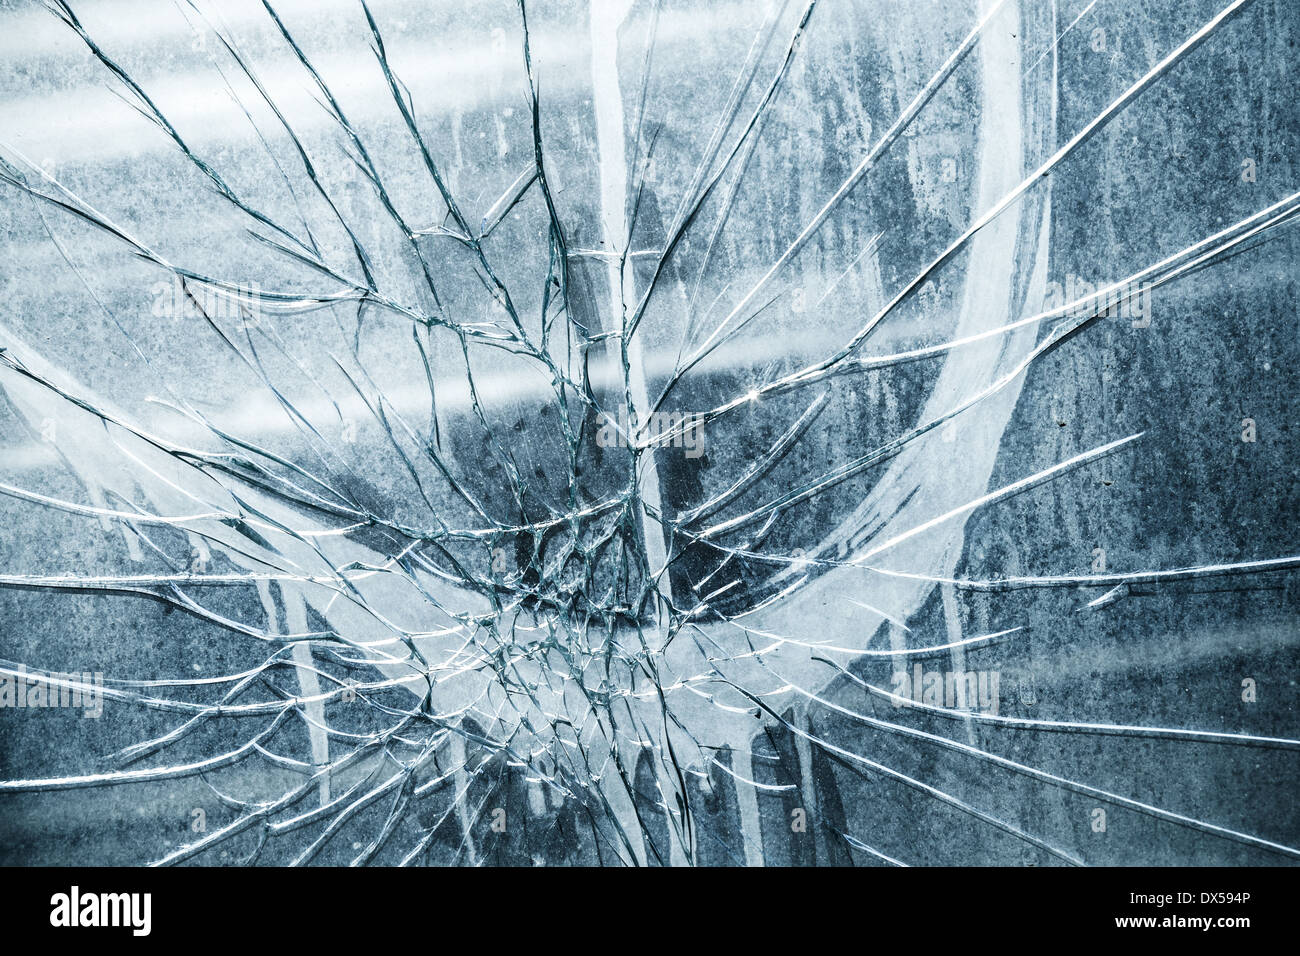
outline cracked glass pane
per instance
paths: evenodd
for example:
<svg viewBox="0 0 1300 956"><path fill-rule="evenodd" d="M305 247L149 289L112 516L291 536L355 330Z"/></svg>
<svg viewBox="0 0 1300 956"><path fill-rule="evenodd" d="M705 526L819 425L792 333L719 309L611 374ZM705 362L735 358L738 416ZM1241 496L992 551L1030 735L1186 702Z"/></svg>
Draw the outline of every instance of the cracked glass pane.
<svg viewBox="0 0 1300 956"><path fill-rule="evenodd" d="M1300 8L1283 0L984 0L904 3L887 0L180 1L0 2L0 183L5 303L0 332L0 844L8 863L861 865L1280 864L1300 857L1297 590L1297 175L1293 69Z"/></svg>

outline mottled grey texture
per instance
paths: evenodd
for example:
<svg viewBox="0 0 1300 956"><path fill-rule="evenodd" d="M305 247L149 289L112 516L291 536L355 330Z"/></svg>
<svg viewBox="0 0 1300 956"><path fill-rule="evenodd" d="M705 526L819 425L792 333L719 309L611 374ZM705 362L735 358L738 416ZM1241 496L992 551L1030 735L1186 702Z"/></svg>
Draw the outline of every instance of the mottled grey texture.
<svg viewBox="0 0 1300 956"><path fill-rule="evenodd" d="M593 0L369 3L212 3L0 3L0 184L5 302L0 334L0 672L103 675L103 710L0 707L0 859L7 863L276 863L1263 864L1300 858L1298 445L1296 53L1300 6L1287 0L1007 0L992 2ZM972 672L971 700L925 696L954 672ZM1117 284L1114 309L1088 297Z"/></svg>

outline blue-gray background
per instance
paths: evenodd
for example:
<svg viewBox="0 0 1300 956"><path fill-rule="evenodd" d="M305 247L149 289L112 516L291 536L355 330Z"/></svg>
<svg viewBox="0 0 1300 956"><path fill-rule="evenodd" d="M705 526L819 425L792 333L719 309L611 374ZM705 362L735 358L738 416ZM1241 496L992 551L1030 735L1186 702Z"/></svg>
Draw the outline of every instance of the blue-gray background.
<svg viewBox="0 0 1300 956"><path fill-rule="evenodd" d="M972 515L954 569L960 579L1076 574L1124 572L1224 564L1297 554L1299 334L1296 227L1284 224L1230 256L1151 293L1149 327L1115 316L1097 321L1031 365L1001 437L988 487L993 489L1139 431L1136 443ZM967 666L1000 671L1003 716L1296 737L1300 575L1288 571L1139 586L1107 607L1085 608L1106 589L932 590L906 621L917 646L1020 626L1014 638L967 654ZM1295 79L1300 7L1288 0L1258 0L1237 15L1051 173L1047 283L1114 282L1282 199L1300 187ZM764 319L717 364L685 382L681 409L705 409L805 363L862 323L880 290L893 294L973 220L980 124L991 122L976 73L963 68L783 276ZM825 2L814 11L798 59L744 173L732 220L701 281L701 304L756 281L979 17L963 4ZM105 92L114 82L67 28L34 3L0 8L0 137L173 260L276 288L277 268L162 135ZM7 186L0 204L6 330L146 422L156 373L215 411L235 405L249 387L203 325L152 311L159 274L104 236L48 208L41 210L98 297L151 348L149 372L68 265L30 199ZM1297 750L1113 734L1019 730L903 714L844 679L825 692L833 701L997 752L1027 765L1291 847L1300 844ZM755 725L755 775L799 789L758 797L767 863L875 863L842 833L908 864L1056 863L1038 848L828 751L802 767L792 732L769 720ZM530 161L532 147L514 4L373 3L449 178L479 216ZM1095 864L1274 863L1292 858L1143 815L814 707L791 717L846 751L871 757ZM655 130L655 169L640 197L632 248L658 249L761 13L738 3L664 3L649 83L642 89L646 5L635 4L618 54L626 116ZM0 658L30 666L138 679L234 673L259 661L263 650L218 627L145 598L0 587ZM1042 160L1222 8L1217 2L1023 1L1024 70L1081 16L1023 85L1033 157ZM194 837L194 809L203 808L209 832L240 816L197 775L158 783L0 796L0 858L7 863L119 863L155 859ZM172 4L110 1L75 5L88 30L165 104L170 93L202 153L250 193L273 195L278 174L220 99L216 39L197 42ZM530 4L542 108L559 199L575 247L598 248L602 240L585 4ZM923 363L834 381L829 404L792 457L764 478L752 506L916 423L936 371ZM178 718L109 701L100 721L73 713L0 711L0 780L102 771L104 755L169 729ZM134 568L119 527L1 497L0 574L107 574ZM530 804L522 770L508 768L465 798L523 822L500 835L478 823L477 862L607 862L614 858L574 807ZM689 509L789 427L805 406L784 397L709 429L702 460L659 455L666 507ZM0 466L7 484L83 501L84 478L17 408L0 406ZM285 17L326 75L375 69L357 7L329 3L316 14L287 3ZM420 219L434 220L395 113L374 106L381 88L341 79L342 96ZM871 470L784 515L763 546L777 553L814 548L873 487ZM548 496L556 471L555 422L525 395L488 411ZM743 862L733 784L715 770L712 791L698 790L699 862ZM889 331L893 345L941 341L962 287L960 262ZM441 422L457 463L489 498L505 491L467 410L448 407ZM380 503L405 494L364 425L356 449L359 492ZM256 14L226 11L266 71L293 65ZM525 284L545 274L545 241L521 225L509 271ZM366 184L337 155L325 162L350 213L368 229ZM342 863L384 824L385 803L316 858ZM178 747L164 763L198 759L247 738L236 725ZM878 232L876 286L848 272L837 296L821 294ZM673 304L648 312L647 351L676 351ZM730 613L766 597L763 566L745 567ZM590 318L603 310L600 265L573 280ZM447 826L426 859L465 862L463 832ZM673 584L685 589L717 565L698 553L679 561ZM407 811L411 835L440 820L445 793ZM248 855L256 841L247 835L198 859L223 864ZM760 77L766 83L798 10L783 15ZM815 819L809 835L789 831L790 810L805 806ZM888 687L890 666L873 661L852 670ZM937 475L965 464L941 456L929 464ZM646 796L651 836L667 828ZM308 137L338 145L317 117ZM869 582L852 598L872 604ZM303 118L321 109L295 99Z"/></svg>

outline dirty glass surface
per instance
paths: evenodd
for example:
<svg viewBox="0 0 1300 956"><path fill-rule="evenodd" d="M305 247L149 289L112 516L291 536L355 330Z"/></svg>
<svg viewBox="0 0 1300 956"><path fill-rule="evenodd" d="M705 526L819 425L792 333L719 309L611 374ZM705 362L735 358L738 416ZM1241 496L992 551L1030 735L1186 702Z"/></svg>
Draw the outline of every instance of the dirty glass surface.
<svg viewBox="0 0 1300 956"><path fill-rule="evenodd" d="M1274 864L1300 857L1298 380L1297 5L1289 0L734 0L17 1L0 3L0 774L0 853L6 863L866 865Z"/></svg>

